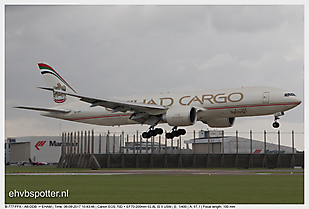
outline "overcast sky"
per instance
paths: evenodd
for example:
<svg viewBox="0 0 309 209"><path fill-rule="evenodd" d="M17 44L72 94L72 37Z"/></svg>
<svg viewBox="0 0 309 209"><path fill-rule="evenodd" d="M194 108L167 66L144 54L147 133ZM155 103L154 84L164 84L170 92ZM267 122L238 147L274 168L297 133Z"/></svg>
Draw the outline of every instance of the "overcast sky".
<svg viewBox="0 0 309 209"><path fill-rule="evenodd" d="M37 62L46 62L55 68L74 88L78 93L100 97L113 97L166 92L174 92L256 86L265 86L281 88L294 92L304 102L304 6L298 6L31 6L22 6L12 5L5 8L5 137L37 135L59 135L61 131L77 131L94 129L96 133L110 130L114 132L125 132L145 131L149 126L104 127L81 124L43 117L37 112L11 108L18 105L49 107L53 105L50 93L36 88L45 84L37 66ZM250 129L257 132L268 131L276 131L272 128L273 116L237 118L234 127L225 130L229 132L240 131L248 133ZM294 130L299 133L303 132L304 124L304 103L298 107L288 112L280 120L282 133ZM207 125L198 122L194 127L187 129L188 131L206 129ZM303 135L299 134L295 145L303 149ZM160 125L168 131L171 127ZM192 134L188 133L186 137L191 138Z"/></svg>

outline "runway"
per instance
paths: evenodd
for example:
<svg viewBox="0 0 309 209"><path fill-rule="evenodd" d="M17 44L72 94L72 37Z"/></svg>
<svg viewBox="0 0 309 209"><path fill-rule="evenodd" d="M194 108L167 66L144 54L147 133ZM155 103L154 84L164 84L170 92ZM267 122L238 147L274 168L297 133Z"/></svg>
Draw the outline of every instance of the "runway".
<svg viewBox="0 0 309 209"><path fill-rule="evenodd" d="M78 172L56 172L34 173L6 173L6 175L304 175L304 169L274 169L276 170L268 169L253 169L255 170L241 169L234 170L228 169L141 169L137 170L82 170Z"/></svg>

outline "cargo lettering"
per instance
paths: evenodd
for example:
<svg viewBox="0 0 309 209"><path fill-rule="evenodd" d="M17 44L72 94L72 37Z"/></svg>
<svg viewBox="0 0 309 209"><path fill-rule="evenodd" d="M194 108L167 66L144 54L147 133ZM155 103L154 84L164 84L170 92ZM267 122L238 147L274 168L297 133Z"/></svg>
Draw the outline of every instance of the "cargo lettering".
<svg viewBox="0 0 309 209"><path fill-rule="evenodd" d="M205 94L200 96L196 95L192 96L188 95L185 95L179 98L178 103L183 106L189 106L193 103L197 103L202 105L206 103L213 104L217 103L218 104L226 103L231 102L233 103L242 101L244 97L243 93L239 92L234 92L229 94L221 93L215 95L211 94ZM146 104L151 104L158 105L156 104L167 106L171 106L175 103L175 99L171 97L165 97L163 98L159 98L159 102L157 102L153 99L147 100L148 99L144 99L141 103ZM135 100L132 100L128 102L132 102L136 103L139 101Z"/></svg>

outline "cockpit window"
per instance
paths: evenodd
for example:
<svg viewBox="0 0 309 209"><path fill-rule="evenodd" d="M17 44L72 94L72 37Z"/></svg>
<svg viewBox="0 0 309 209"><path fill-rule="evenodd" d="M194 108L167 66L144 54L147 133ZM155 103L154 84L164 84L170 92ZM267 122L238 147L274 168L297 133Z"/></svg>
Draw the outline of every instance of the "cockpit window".
<svg viewBox="0 0 309 209"><path fill-rule="evenodd" d="M296 96L295 93L285 93L284 95L285 97Z"/></svg>

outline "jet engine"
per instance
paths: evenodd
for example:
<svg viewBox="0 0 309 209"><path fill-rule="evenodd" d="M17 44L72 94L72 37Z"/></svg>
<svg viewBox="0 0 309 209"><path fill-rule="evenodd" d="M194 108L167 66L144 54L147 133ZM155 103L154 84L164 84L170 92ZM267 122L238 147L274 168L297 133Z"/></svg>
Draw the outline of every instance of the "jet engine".
<svg viewBox="0 0 309 209"><path fill-rule="evenodd" d="M209 127L216 128L221 128L232 127L234 124L235 118L213 118L215 119L211 119L204 121L201 122L208 124Z"/></svg>
<svg viewBox="0 0 309 209"><path fill-rule="evenodd" d="M197 110L193 107L192 107L175 106L170 108L163 114L162 118L163 122L167 122L170 126L188 126L193 125L196 123L197 117Z"/></svg>

